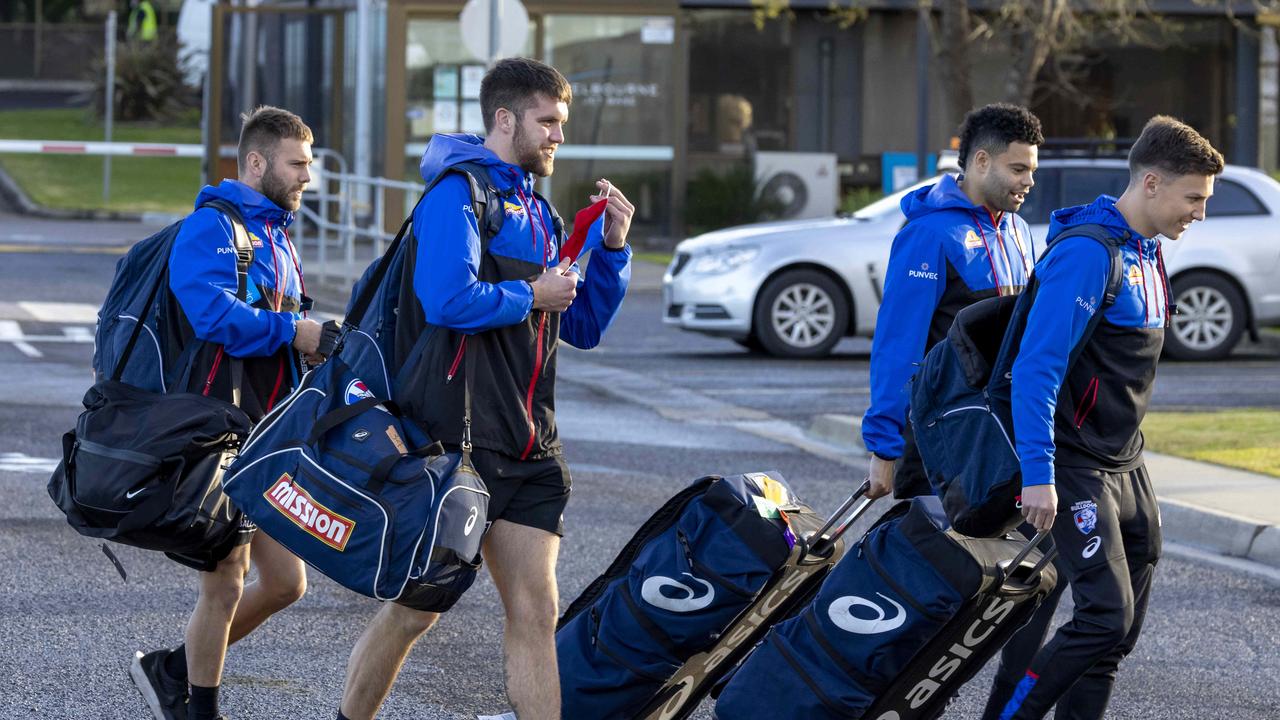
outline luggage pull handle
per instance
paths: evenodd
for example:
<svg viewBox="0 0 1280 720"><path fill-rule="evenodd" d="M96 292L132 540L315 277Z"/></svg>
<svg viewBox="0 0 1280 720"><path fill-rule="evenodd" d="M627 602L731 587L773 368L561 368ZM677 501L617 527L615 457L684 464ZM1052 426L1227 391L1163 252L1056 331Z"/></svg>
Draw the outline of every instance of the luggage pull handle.
<svg viewBox="0 0 1280 720"><path fill-rule="evenodd" d="M875 498L864 498L870 489L870 481L868 478L828 519L824 525L806 539L808 547L807 554L821 556L826 555L843 535L865 512L875 502ZM834 528L829 538L826 533ZM859 500L863 502L854 507Z"/></svg>
<svg viewBox="0 0 1280 720"><path fill-rule="evenodd" d="M1002 593L1007 595L1031 593L1039 583L1041 573L1056 557L1058 550L1054 547L1044 553L1040 560L1031 568L1025 580L1013 579L1012 575L1022 564L1034 549L1038 547L1050 535L1050 531L1040 531L1030 540L1026 544L1013 559L1000 563L999 568L1002 575L999 582Z"/></svg>

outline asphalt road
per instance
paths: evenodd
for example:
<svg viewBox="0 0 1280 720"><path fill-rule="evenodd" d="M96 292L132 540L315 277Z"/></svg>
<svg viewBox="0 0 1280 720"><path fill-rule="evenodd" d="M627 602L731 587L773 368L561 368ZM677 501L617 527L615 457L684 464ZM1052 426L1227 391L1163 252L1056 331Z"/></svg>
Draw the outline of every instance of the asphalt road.
<svg viewBox="0 0 1280 720"><path fill-rule="evenodd" d="M0 713L14 718L141 718L146 713L126 674L131 652L176 643L194 600L195 574L153 553L115 547L130 576L123 582L95 544L70 530L45 495L49 459L58 455L60 434L72 425L89 378L91 347L77 328L92 328L92 314L108 285L115 255L59 251L81 228L54 223L27 232L45 232L38 252L0 251L0 322L14 322L33 355L0 331L0 565L5 581L0 587ZM835 508L865 470L864 460L809 441L799 431L814 414L861 411L866 402L866 343L847 341L833 360L802 363L751 357L731 343L666 330L659 322L657 293L634 292L602 348L588 353L566 350L561 361L558 413L575 484L559 570L562 603L567 603L605 566L643 518L669 495L702 474L778 469L811 505L823 511ZM1145 635L1122 668L1109 718L1273 720L1280 715L1280 584L1174 554L1161 562ZM339 699L345 657L376 605L313 573L306 597L231 650L224 681L224 711L234 718L329 718ZM467 718L504 709L500 670L501 610L491 583L483 576L473 590L414 650L382 717L390 718ZM1225 363L1162 366L1155 401L1163 406L1198 407L1241 405L1280 407L1275 357L1241 355ZM963 690L951 718L977 717L990 669Z"/></svg>

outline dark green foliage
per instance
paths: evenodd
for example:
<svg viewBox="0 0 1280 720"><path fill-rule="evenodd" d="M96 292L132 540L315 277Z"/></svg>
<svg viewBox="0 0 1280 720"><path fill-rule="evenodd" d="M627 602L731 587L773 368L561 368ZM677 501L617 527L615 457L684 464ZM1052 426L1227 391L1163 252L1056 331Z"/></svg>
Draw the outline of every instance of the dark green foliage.
<svg viewBox="0 0 1280 720"><path fill-rule="evenodd" d="M131 41L118 44L116 52L115 119L125 121L166 120L176 117L197 104L199 99L195 91L184 84L184 77L178 59L180 45L173 33L161 32L156 40L149 42ZM100 58L93 66L91 79L94 83L93 108L100 117L104 111L106 87L105 58Z"/></svg>
<svg viewBox="0 0 1280 720"><path fill-rule="evenodd" d="M711 169L702 169L688 182L686 220L690 236L717 229L777 218L782 209L781 202L762 196L763 183L757 179L749 165L735 165L726 171L717 172Z"/></svg>

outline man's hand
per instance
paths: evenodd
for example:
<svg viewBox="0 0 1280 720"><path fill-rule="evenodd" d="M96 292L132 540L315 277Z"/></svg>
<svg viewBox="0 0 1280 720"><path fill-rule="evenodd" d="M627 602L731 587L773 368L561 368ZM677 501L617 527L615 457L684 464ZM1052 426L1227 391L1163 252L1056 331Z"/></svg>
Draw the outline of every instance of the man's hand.
<svg viewBox="0 0 1280 720"><path fill-rule="evenodd" d="M1052 484L1025 486L1021 494L1022 513L1027 522L1034 526L1038 533L1050 530L1054 522L1057 512L1057 496L1055 486Z"/></svg>
<svg viewBox="0 0 1280 720"><path fill-rule="evenodd" d="M550 268L530 284L534 294L533 309L555 312L563 312L569 307L576 295L576 288L579 277L577 273L569 271L572 261L565 257L557 266Z"/></svg>
<svg viewBox="0 0 1280 720"><path fill-rule="evenodd" d="M589 197L592 204L607 197L609 201L605 208L603 228L604 244L607 248L618 250L624 247L632 218L636 208L624 195L606 179L601 179L595 182L599 192Z"/></svg>
<svg viewBox="0 0 1280 720"><path fill-rule="evenodd" d="M314 320L306 319L298 319L295 325L295 335L292 343L293 347L305 355L314 355L318 349L322 333L322 325Z"/></svg>
<svg viewBox="0 0 1280 720"><path fill-rule="evenodd" d="M895 470L895 461L885 460L873 454L871 458L869 474L870 487L865 497L874 499L893 493L893 481Z"/></svg>

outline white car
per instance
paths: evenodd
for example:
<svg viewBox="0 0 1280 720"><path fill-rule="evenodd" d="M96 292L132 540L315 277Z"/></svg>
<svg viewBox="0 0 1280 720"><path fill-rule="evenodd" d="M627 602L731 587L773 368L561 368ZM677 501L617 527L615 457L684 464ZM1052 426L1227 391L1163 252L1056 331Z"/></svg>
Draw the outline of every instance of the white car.
<svg viewBox="0 0 1280 720"><path fill-rule="evenodd" d="M712 232L680 242L664 277L664 322L682 329L730 338L746 347L781 356L806 357L826 355L843 336L872 336L881 299L882 277L894 235L906 221L899 207L902 196L935 178L886 197L847 217L754 224ZM1164 344L1169 355L1180 359L1211 360L1227 356L1245 331L1255 337L1259 326L1280 325L1280 184L1259 170L1227 165L1207 205L1207 219L1192 226L1178 242L1164 242L1166 266L1179 311ZM1043 158L1035 175L1036 184L1019 214L1030 224L1037 251L1042 252L1051 210L1089 202L1102 193L1119 196L1129 182L1125 159Z"/></svg>

